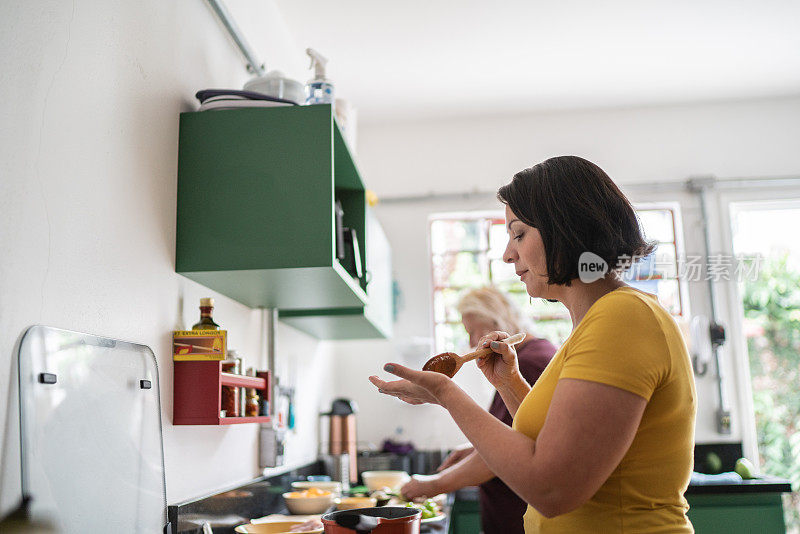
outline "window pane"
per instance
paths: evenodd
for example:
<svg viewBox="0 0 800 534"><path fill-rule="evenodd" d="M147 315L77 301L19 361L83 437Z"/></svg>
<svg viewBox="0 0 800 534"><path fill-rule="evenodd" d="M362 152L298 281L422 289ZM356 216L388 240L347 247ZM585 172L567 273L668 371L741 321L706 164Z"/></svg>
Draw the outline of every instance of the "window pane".
<svg viewBox="0 0 800 534"><path fill-rule="evenodd" d="M484 220L448 220L434 220L431 224L431 249L434 254L466 250L485 250L487 246Z"/></svg>
<svg viewBox="0 0 800 534"><path fill-rule="evenodd" d="M524 287L520 279L516 274L514 265L506 263L501 260L492 260L490 264L491 274L491 280L494 285L508 287L518 286L517 289Z"/></svg>
<svg viewBox="0 0 800 534"><path fill-rule="evenodd" d="M491 224L489 236L489 258L499 258L501 259L508 242L508 236L504 222L500 222Z"/></svg>
<svg viewBox="0 0 800 534"><path fill-rule="evenodd" d="M434 296L434 318L436 322L456 322L460 321L460 315L456 308L459 298L463 290L451 289L443 289L435 291Z"/></svg>
<svg viewBox="0 0 800 534"><path fill-rule="evenodd" d="M669 244L663 243L658 245L655 251L632 266L623 276L626 281L660 279L673 278L677 278L677 264L675 248L674 244Z"/></svg>
<svg viewBox="0 0 800 534"><path fill-rule="evenodd" d="M679 284L677 280L662 280L658 282L658 293L657 293L659 301L671 314L678 315L682 313L679 289Z"/></svg>
<svg viewBox="0 0 800 534"><path fill-rule="evenodd" d="M470 287L484 285L488 279L487 264L484 254L477 254L465 252L438 256L433 256L433 279L435 287L447 287L451 286L462 287Z"/></svg>
<svg viewBox="0 0 800 534"><path fill-rule="evenodd" d="M674 231L674 224L671 210L657 209L659 210L637 210L643 232L648 240L653 240L670 242L675 240Z"/></svg>
<svg viewBox="0 0 800 534"><path fill-rule="evenodd" d="M499 285L496 287L507 294L514 304L527 315L529 315L530 307L530 298L526 291L524 285L518 281L513 284L513 287L506 285Z"/></svg>
<svg viewBox="0 0 800 534"><path fill-rule="evenodd" d="M679 291L679 285L677 280L660 280L655 279L651 280L628 281L628 283L633 287L645 292L657 295L659 301L672 315L678 315L682 313Z"/></svg>
<svg viewBox="0 0 800 534"><path fill-rule="evenodd" d="M527 308L528 315L535 318L548 319L569 319L569 313L566 307L559 302L550 302L544 299L536 298L531 300L523 310Z"/></svg>
<svg viewBox="0 0 800 534"><path fill-rule="evenodd" d="M440 352L455 351L468 345L468 337L461 322L454 324L444 323L435 325L435 331L436 351Z"/></svg>
<svg viewBox="0 0 800 534"><path fill-rule="evenodd" d="M570 335L572 328L572 324L571 319L564 319L541 321L534 321L533 330L532 334L538 337L546 339L553 343L556 347L560 347Z"/></svg>

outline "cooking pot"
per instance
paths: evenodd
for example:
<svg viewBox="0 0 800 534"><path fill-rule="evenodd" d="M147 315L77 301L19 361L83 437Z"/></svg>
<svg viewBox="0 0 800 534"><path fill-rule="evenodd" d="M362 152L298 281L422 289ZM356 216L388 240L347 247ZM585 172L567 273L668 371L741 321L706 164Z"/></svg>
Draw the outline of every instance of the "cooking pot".
<svg viewBox="0 0 800 534"><path fill-rule="evenodd" d="M380 507L376 508L364 508L332 512L322 516L325 534L419 534L420 530L421 511L415 508L405 507Z"/></svg>

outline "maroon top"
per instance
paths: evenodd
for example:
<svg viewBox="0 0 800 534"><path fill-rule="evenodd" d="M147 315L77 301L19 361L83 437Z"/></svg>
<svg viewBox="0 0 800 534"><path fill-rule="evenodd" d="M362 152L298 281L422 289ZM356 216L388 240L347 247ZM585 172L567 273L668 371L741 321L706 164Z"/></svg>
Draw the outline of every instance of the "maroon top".
<svg viewBox="0 0 800 534"><path fill-rule="evenodd" d="M504 483L496 477L480 485L480 505L483 534L524 534L523 517L528 505ZM532 385L539 377L556 351L555 345L544 339L533 338L520 347L517 352L520 371L527 382ZM505 405L499 393L495 392L489 412L509 426L512 424L512 417Z"/></svg>

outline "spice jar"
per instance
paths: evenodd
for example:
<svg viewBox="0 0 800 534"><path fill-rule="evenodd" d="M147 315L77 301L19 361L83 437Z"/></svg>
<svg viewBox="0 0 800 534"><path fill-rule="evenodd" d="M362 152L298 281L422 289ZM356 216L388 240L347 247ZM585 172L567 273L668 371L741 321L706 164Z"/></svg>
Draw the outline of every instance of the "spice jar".
<svg viewBox="0 0 800 534"><path fill-rule="evenodd" d="M221 409L226 412L226 417L236 417L240 416L240 401L239 399L240 395L239 388L226 386L222 386L221 399Z"/></svg>
<svg viewBox="0 0 800 534"><path fill-rule="evenodd" d="M221 391L221 410L226 411L226 417L239 417L242 413L240 409L240 388L227 386L222 386ZM226 360L221 362L221 368L223 372L230 373L235 373L237 362L234 360Z"/></svg>
<svg viewBox="0 0 800 534"><path fill-rule="evenodd" d="M247 395L245 413L246 417L254 417L259 415L259 396L255 388L247 388Z"/></svg>

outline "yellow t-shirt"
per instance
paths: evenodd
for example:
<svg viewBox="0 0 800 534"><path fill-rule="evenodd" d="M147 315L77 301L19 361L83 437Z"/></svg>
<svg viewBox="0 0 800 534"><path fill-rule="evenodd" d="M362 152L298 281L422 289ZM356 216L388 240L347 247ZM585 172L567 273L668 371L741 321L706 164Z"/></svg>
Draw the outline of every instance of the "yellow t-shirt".
<svg viewBox="0 0 800 534"><path fill-rule="evenodd" d="M514 418L513 428L536 440L542 427L557 383L562 378L582 379L610 385L636 394L648 400L642 419L631 446L613 473L590 500L571 512L548 519L529 506L524 518L526 534L573 533L690 533L694 530L686 515L688 505L683 494L688 485L692 469L696 396L692 367L682 335L669 313L660 306L654 296L628 287L622 287L603 296L594 303L522 402Z"/></svg>

